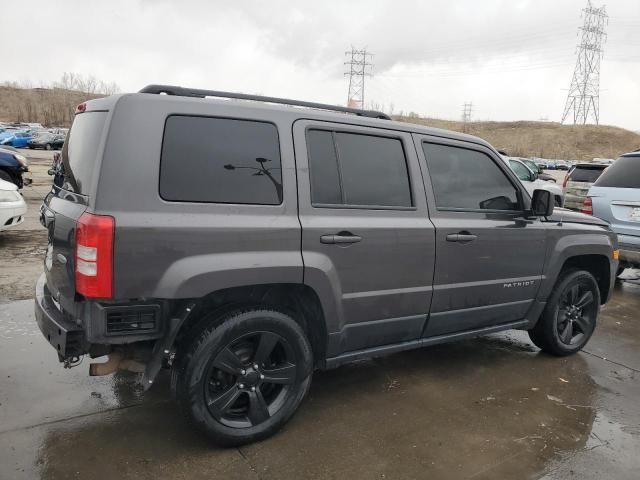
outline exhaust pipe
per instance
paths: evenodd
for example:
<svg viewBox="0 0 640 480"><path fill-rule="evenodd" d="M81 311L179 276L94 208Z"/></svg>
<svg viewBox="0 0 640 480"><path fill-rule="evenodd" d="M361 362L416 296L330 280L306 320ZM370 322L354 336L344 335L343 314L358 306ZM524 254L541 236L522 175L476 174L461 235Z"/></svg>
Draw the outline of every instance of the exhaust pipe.
<svg viewBox="0 0 640 480"><path fill-rule="evenodd" d="M125 358L122 352L116 352L109 353L107 362L99 363L91 363L89 367L89 376L102 376L111 374L118 370L127 370L136 373L142 373L145 369L145 365L130 358Z"/></svg>

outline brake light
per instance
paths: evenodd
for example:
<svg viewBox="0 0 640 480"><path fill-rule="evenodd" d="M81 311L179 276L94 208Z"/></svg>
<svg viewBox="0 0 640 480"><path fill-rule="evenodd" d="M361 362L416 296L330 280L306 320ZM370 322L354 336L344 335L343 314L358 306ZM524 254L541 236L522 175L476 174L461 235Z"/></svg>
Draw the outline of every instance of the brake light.
<svg viewBox="0 0 640 480"><path fill-rule="evenodd" d="M75 260L75 275L76 291L83 296L91 298L113 298L113 248L115 232L115 220L111 216L83 213L77 222L76 231Z"/></svg>
<svg viewBox="0 0 640 480"><path fill-rule="evenodd" d="M75 113L83 113L85 112L87 107L86 103L81 103L76 106Z"/></svg>
<svg viewBox="0 0 640 480"><path fill-rule="evenodd" d="M593 215L593 208L592 199L589 197L585 197L581 211L582 213L590 215Z"/></svg>

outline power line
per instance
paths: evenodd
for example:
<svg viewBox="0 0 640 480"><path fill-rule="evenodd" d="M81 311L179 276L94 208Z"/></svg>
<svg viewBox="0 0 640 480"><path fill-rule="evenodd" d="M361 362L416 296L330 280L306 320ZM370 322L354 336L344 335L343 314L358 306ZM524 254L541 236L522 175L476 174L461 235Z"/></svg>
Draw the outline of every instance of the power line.
<svg viewBox="0 0 640 480"><path fill-rule="evenodd" d="M467 125L471 120L471 115L473 107L473 106L472 102L464 103L464 104L463 105L462 121L463 123L463 132L467 133L468 130Z"/></svg>
<svg viewBox="0 0 640 480"><path fill-rule="evenodd" d="M370 68L374 65L367 60L374 55L366 51L366 48L360 50L352 47L351 51L344 52L348 60L344 63L349 67L345 75L349 75L349 85L347 101L347 107L356 108L364 109L365 91L365 76L371 77Z"/></svg>
<svg viewBox="0 0 640 480"><path fill-rule="evenodd" d="M568 118L573 124L586 124L591 119L599 125L599 97L600 63L603 53L602 45L605 36L604 27L608 17L604 6L597 8L593 7L590 0L588 0L588 5L583 11L584 23L580 30L582 31L580 43L578 47L577 59L561 122L565 123Z"/></svg>

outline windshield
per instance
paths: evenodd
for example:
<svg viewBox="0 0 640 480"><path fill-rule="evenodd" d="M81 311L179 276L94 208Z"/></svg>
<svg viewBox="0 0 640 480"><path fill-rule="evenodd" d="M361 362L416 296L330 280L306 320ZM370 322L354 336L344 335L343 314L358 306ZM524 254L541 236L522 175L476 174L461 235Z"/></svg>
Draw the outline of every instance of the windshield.
<svg viewBox="0 0 640 480"><path fill-rule="evenodd" d="M98 160L98 150L107 117L107 112L88 112L76 115L62 151L62 167L64 178L62 188L79 194L88 194L96 164Z"/></svg>

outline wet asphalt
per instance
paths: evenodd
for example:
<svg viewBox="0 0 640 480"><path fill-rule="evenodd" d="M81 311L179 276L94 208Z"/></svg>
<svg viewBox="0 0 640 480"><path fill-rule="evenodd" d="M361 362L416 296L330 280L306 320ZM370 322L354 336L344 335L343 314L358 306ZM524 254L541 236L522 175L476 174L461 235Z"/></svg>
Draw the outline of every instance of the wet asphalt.
<svg viewBox="0 0 640 480"><path fill-rule="evenodd" d="M172 402L166 373L147 394L135 387L133 374L88 378L88 362L66 371L35 325L31 300L0 304L0 479L252 479L496 478L595 479L639 479L640 472L640 282L619 282L611 302L603 309L597 331L584 352L565 359L542 354L529 342L525 332L510 332L398 354L315 374L310 394L290 423L274 438L238 449L218 449L183 421Z"/></svg>

